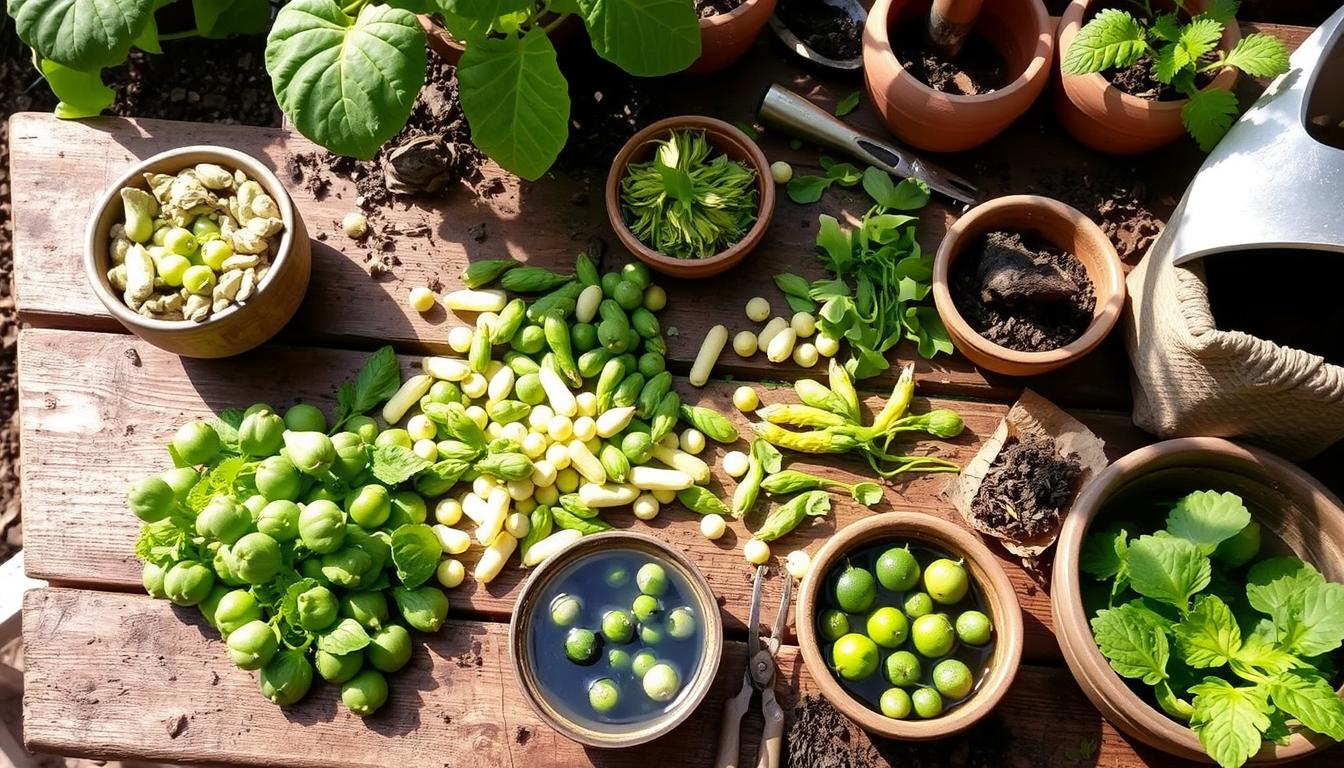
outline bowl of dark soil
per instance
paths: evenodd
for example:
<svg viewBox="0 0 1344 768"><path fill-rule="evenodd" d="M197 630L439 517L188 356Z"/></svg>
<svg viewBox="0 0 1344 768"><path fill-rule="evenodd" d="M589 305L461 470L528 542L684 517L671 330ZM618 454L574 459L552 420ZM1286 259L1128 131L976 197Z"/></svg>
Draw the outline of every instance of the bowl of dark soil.
<svg viewBox="0 0 1344 768"><path fill-rule="evenodd" d="M657 121L632 136L615 156L606 179L605 196L608 219L622 245L654 270L678 278L702 278L719 274L740 262L762 240L775 206L776 192L765 154L743 131L721 120L689 114Z"/></svg>
<svg viewBox="0 0 1344 768"><path fill-rule="evenodd" d="M922 741L944 738L971 728L998 704L1016 676L1023 644L1023 622L1017 598L1002 565L976 535L955 524L926 514L899 512L870 517L842 529L817 553L800 587L795 623L803 659L825 698L844 715L867 732L899 740Z"/></svg>
<svg viewBox="0 0 1344 768"><path fill-rule="evenodd" d="M1068 132L1078 141L1096 150L1116 154L1134 154L1148 151L1169 143L1185 133L1180 113L1188 101L1174 87L1159 83L1152 75L1153 61L1148 55L1123 70L1081 75L1064 74L1064 59L1082 27L1102 9L1136 7L1112 0L1073 0L1064 11L1058 25L1059 77L1054 99L1057 116ZM1237 72L1230 67L1197 75L1197 82L1201 87L1230 90L1236 82ZM1231 50L1241 38L1238 23L1225 24L1218 49L1224 53ZM1194 15L1206 10L1213 0L1189 0L1183 6ZM1154 3L1154 7L1165 5L1170 8L1171 3Z"/></svg>
<svg viewBox="0 0 1344 768"><path fill-rule="evenodd" d="M718 72L733 64L747 52L773 13L777 0L693 0L700 18L701 56L686 70L688 74L700 75Z"/></svg>
<svg viewBox="0 0 1344 768"><path fill-rule="evenodd" d="M1341 665L1339 606L1344 596L1344 510L1339 499L1294 464L1269 453L1214 437L1172 439L1141 448L1117 460L1083 489L1063 525L1054 560L1051 587L1053 624L1064 658L1084 693L1113 725L1132 738L1180 758L1227 766L1288 762L1328 748L1344 733L1344 701L1340 701Z"/></svg>
<svg viewBox="0 0 1344 768"><path fill-rule="evenodd" d="M940 245L934 261L933 290L936 308L957 349L978 366L1000 373L1019 376L1036 375L1064 366L1093 350L1114 327L1125 304L1126 291L1122 266L1113 246L1099 227L1079 211L1059 201L1032 195L1013 195L992 200L974 208L955 223Z"/></svg>
<svg viewBox="0 0 1344 768"><path fill-rule="evenodd" d="M862 66L862 30L868 14L863 5L856 0L780 0L770 21L771 28L789 50L805 60L824 67L839 70L859 70Z"/></svg>
<svg viewBox="0 0 1344 768"><path fill-rule="evenodd" d="M963 151L992 139L1028 109L1042 91L1049 78L1054 46L1053 26L1041 0L1000 0L983 4L980 14L956 56L949 57L935 49L927 37L931 3L924 0L878 0L870 10L863 37L863 64L868 95L891 131L904 142L922 149L943 152Z"/></svg>

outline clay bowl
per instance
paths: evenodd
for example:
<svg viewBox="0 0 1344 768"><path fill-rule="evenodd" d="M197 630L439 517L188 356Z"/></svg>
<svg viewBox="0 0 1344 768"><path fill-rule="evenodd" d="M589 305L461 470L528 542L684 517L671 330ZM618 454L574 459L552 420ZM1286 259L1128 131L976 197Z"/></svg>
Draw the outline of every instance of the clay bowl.
<svg viewBox="0 0 1344 768"><path fill-rule="evenodd" d="M1134 739L1178 757L1210 763L1193 732L1140 697L1112 669L1095 644L1082 598L1081 578L1079 572L1079 553L1091 527L1106 516L1109 507L1135 495L1157 494L1177 496L1196 490L1219 489L1240 494L1265 531L1261 554L1293 554L1314 565L1329 581L1344 581L1344 510L1339 499L1295 465L1267 452L1216 438L1199 437L1169 440L1138 449L1113 463L1084 488L1066 517L1057 544L1051 588L1053 623L1065 660L1084 693L1110 722ZM1335 745L1324 737L1309 739L1299 733L1282 746L1266 743L1250 763L1263 764L1286 762Z"/></svg>
<svg viewBox="0 0 1344 768"><path fill-rule="evenodd" d="M583 537L536 567L524 585L515 606L509 629L509 650L515 679L528 705L548 725L572 740L594 747L613 749L630 747L648 742L668 733L686 720L700 705L713 685L723 653L723 628L717 601L707 580L695 564L680 551L649 535L625 531L610 531ZM536 664L529 648L530 629L534 621L548 621L549 607L540 601L552 583L567 572L571 566L591 556L616 549L632 550L653 557L669 569L677 571L690 586L697 614L703 626L705 645L700 665L688 678L673 705L657 717L630 725L598 728L596 723L579 723L546 698L537 676Z"/></svg>
<svg viewBox="0 0 1344 768"><path fill-rule="evenodd" d="M310 277L311 245L306 229L286 189L268 167L253 157L233 149L213 146L189 146L161 152L134 165L113 182L96 205L85 234L85 272L94 292L110 313L126 328L154 346L185 357L202 358L229 357L256 347L270 339L293 317L304 297ZM119 190L130 185L147 189L144 172L174 173L199 163L214 163L230 170L240 170L259 183L276 202L285 226L268 272L248 301L212 315L205 322L155 320L132 311L108 282L107 272L111 265L109 233L111 226L124 217Z"/></svg>
<svg viewBox="0 0 1344 768"><path fill-rule="evenodd" d="M609 221L622 246L654 270L670 276L682 278L704 278L719 274L736 265L762 240L774 211L776 194L767 159L761 149L741 130L723 121L705 116L689 115L667 118L653 123L630 138L616 155L608 174L605 187L605 202ZM741 240L725 250L706 259L679 259L666 256L645 245L632 234L623 218L623 207L620 200L620 185L628 163L647 161L653 154L655 140L663 140L672 129L704 131L708 140L715 150L749 166L756 174L758 186L758 218Z"/></svg>
<svg viewBox="0 0 1344 768"><path fill-rule="evenodd" d="M1088 8L1094 4L1094 0L1073 0L1064 11L1058 27L1058 60L1059 76L1054 99L1056 114L1068 132L1079 142L1096 150L1114 154L1133 154L1148 151L1169 143L1186 133L1179 114L1187 100L1152 101L1128 94L1112 86L1106 74L1066 75L1063 71L1064 58L1087 17ZM1226 68L1219 72L1208 87L1230 89L1235 85L1237 70ZM1227 24L1218 47L1229 52L1240 39L1239 25ZM1206 9L1212 0L1192 0L1187 4L1197 12Z"/></svg>
<svg viewBox="0 0 1344 768"><path fill-rule="evenodd" d="M1010 581L997 559L975 534L950 522L923 513L895 512L872 516L845 527L835 535L816 554L800 588L795 620L801 653L808 668L827 700L847 717L868 732L889 738L913 741L935 740L966 731L991 711L1005 695L1018 670L1023 644L1023 624L1020 606ZM897 720L885 717L846 691L830 670L815 630L815 616L825 603L821 593L828 574L841 564L848 554L871 545L897 540L922 542L964 559L971 577L984 596L995 633L995 648L976 690L953 710L931 720Z"/></svg>
<svg viewBox="0 0 1344 768"><path fill-rule="evenodd" d="M688 74L699 75L717 72L726 68L741 58L749 49L773 13L777 0L748 0L728 13L699 18L702 55L685 70Z"/></svg>
<svg viewBox="0 0 1344 768"><path fill-rule="evenodd" d="M940 245L934 260L933 289L935 306L956 348L976 365L995 372L1015 376L1037 375L1064 366L1085 355L1097 346L1114 327L1125 305L1126 289L1121 262L1112 244L1099 227L1078 210L1053 199L1030 195L1013 195L993 199L972 209L952 226ZM1075 254L1084 265L1096 291L1096 303L1091 323L1079 338L1061 348L1040 352L1025 352L1009 349L989 341L972 329L956 310L949 288L949 269L961 252L987 233L996 230L1035 232L1057 247Z"/></svg>
<svg viewBox="0 0 1344 768"><path fill-rule="evenodd" d="M890 37L891 27L926 23L931 3L924 0L877 0L870 10L863 34L863 55L865 83L868 95L890 130L905 143L921 149L940 152L962 151L984 143L1001 132L1029 108L1048 82L1054 47L1053 24L1041 0L998 0L984 3L976 27L998 50L1016 79L994 92L975 96L952 95L933 90L905 70L895 56Z"/></svg>
<svg viewBox="0 0 1344 768"><path fill-rule="evenodd" d="M465 51L466 45L455 38L436 20L430 15L422 14L417 17L426 36L427 45L432 49L448 64L456 65ZM552 14L548 18L544 15L542 26L552 43L558 50L572 40L582 25L577 15L567 14L558 15Z"/></svg>

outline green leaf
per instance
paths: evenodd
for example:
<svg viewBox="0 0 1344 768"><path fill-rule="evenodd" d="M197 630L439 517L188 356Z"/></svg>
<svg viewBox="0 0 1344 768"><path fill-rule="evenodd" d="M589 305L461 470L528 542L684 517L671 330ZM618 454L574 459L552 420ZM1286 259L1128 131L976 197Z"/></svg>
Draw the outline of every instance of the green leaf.
<svg viewBox="0 0 1344 768"><path fill-rule="evenodd" d="M567 140L570 105L567 84L557 64L555 50L543 30L536 27L520 38L489 38L472 43L463 55L457 70L462 107L471 127L473 143L504 168L528 180L535 180L548 170Z"/></svg>
<svg viewBox="0 0 1344 768"><path fill-rule="evenodd" d="M246 461L237 455L223 460L203 473L200 479L192 488L188 495L186 504L190 511L200 513L215 495L232 496L235 482L246 466Z"/></svg>
<svg viewBox="0 0 1344 768"><path fill-rule="evenodd" d="M1344 740L1344 701L1324 678L1312 671L1292 670L1276 676L1268 685L1269 695L1275 705L1313 731L1328 736L1337 741Z"/></svg>
<svg viewBox="0 0 1344 768"><path fill-rule="evenodd" d="M351 416L364 414L393 396L401 386L400 372L394 349L390 346L385 346L372 353L361 368L353 382L346 381L339 387L337 395L338 407L335 427L339 427Z"/></svg>
<svg viewBox="0 0 1344 768"><path fill-rule="evenodd" d="M919 179L907 178L896 184L893 196L890 200L884 203L884 207L900 210L916 210L923 207L929 202L931 191L927 183Z"/></svg>
<svg viewBox="0 0 1344 768"><path fill-rule="evenodd" d="M375 445L372 451L372 460L371 471L378 480L390 486L394 486L407 480L419 472L432 466L429 461L401 445L387 444L389 445Z"/></svg>
<svg viewBox="0 0 1344 768"><path fill-rule="evenodd" d="M854 91L837 102L835 106L835 115L838 117L843 117L854 111L859 105L862 95L862 91Z"/></svg>
<svg viewBox="0 0 1344 768"><path fill-rule="evenodd" d="M54 112L57 116L64 119L76 119L96 116L115 102L116 92L102 83L101 70L83 71L70 68L47 59L40 59L39 70L59 100Z"/></svg>
<svg viewBox="0 0 1344 768"><path fill-rule="evenodd" d="M810 297L810 287L806 280L796 275L788 273L776 274L774 278L776 284L785 296L786 301L794 312L804 312L815 314L817 307L814 301Z"/></svg>
<svg viewBox="0 0 1344 768"><path fill-rule="evenodd" d="M1179 38L1181 30L1181 23L1179 17L1174 13L1165 13L1158 16L1149 30L1154 37L1167 42L1174 42Z"/></svg>
<svg viewBox="0 0 1344 768"><path fill-rule="evenodd" d="M1126 557L1126 564L1133 589L1140 594L1174 605L1183 610L1187 607L1191 597L1206 587L1211 579L1211 565L1209 559L1194 544L1181 538L1149 535L1141 537L1130 543Z"/></svg>
<svg viewBox="0 0 1344 768"><path fill-rule="evenodd" d="M1292 654L1276 645L1272 640L1258 633L1251 633L1244 638L1242 645L1230 663L1231 668L1234 673L1246 679L1255 681L1266 675L1273 676L1303 665L1302 661Z"/></svg>
<svg viewBox="0 0 1344 768"><path fill-rule="evenodd" d="M658 162L654 164L662 179L665 192L672 199L685 203L693 202L694 195L694 182L689 173L685 170Z"/></svg>
<svg viewBox="0 0 1344 768"><path fill-rule="evenodd" d="M1215 19L1205 17L1201 17L1194 20L1183 28L1177 42L1180 47L1184 50L1190 62L1198 62L1201 57L1215 49L1223 33L1223 24Z"/></svg>
<svg viewBox="0 0 1344 768"><path fill-rule="evenodd" d="M922 358L930 359L939 354L953 354L954 347L943 323L935 308L926 306L907 309L907 323L913 327L918 352Z"/></svg>
<svg viewBox="0 0 1344 768"><path fill-rule="evenodd" d="M856 166L847 162L838 162L824 156L820 158L820 163L825 170L827 178L846 187L851 187L859 183L862 179L862 174Z"/></svg>
<svg viewBox="0 0 1344 768"><path fill-rule="evenodd" d="M1169 656L1168 640L1156 614L1135 601L1113 608L1099 610L1090 623L1094 637L1100 650L1117 673L1126 678L1139 679L1151 686L1168 679L1166 668Z"/></svg>
<svg viewBox="0 0 1344 768"><path fill-rule="evenodd" d="M1303 619L1306 608L1307 596L1326 583L1324 577L1310 565L1295 557L1276 557L1256 563L1248 572L1246 594L1252 608L1269 616L1273 623L1275 640L1279 645L1290 648L1303 632Z"/></svg>
<svg viewBox="0 0 1344 768"><path fill-rule="evenodd" d="M432 577L442 555L442 547L436 535L428 525L420 524L407 524L400 527L392 533L390 546L393 561L399 578L405 586L413 589L422 585Z"/></svg>
<svg viewBox="0 0 1344 768"><path fill-rule="evenodd" d="M864 190L877 204L886 207L892 207L886 204L894 195L895 186L889 173L878 168L871 166L865 169L862 181Z"/></svg>
<svg viewBox="0 0 1344 768"><path fill-rule="evenodd" d="M1064 61L1064 73L1072 75L1081 75L1113 68L1122 69L1133 64L1148 51L1144 31L1136 19L1128 12L1112 8L1102 10L1089 22L1080 29L1066 54Z"/></svg>
<svg viewBox="0 0 1344 768"><path fill-rule="evenodd" d="M1165 84L1171 84L1178 72L1192 63L1186 51L1179 45L1174 43L1162 47L1158 51L1154 61L1153 74L1158 81Z"/></svg>
<svg viewBox="0 0 1344 768"><path fill-rule="evenodd" d="M816 244L829 259L829 267L833 272L840 273L846 272L853 258L853 249L850 239L849 234L840 229L838 221L834 217L824 214L819 217L819 226Z"/></svg>
<svg viewBox="0 0 1344 768"><path fill-rule="evenodd" d="M237 35L250 35L259 34L266 30L270 23L270 5L268 0L191 0L198 33L203 37L217 39Z"/></svg>
<svg viewBox="0 0 1344 768"><path fill-rule="evenodd" d="M684 70L701 55L701 43L698 17L693 4L687 0L577 0L594 50L602 58L617 65L630 74L641 77L661 76Z"/></svg>
<svg viewBox="0 0 1344 768"><path fill-rule="evenodd" d="M1230 609L1221 599L1213 595L1202 595L1196 602L1194 607L1174 628L1178 651L1185 663L1197 668L1219 667L1228 664L1240 651L1242 644L1241 634Z"/></svg>
<svg viewBox="0 0 1344 768"><path fill-rule="evenodd" d="M416 16L408 11L375 4L364 5L355 19L345 14L334 0L294 0L280 8L266 43L266 64L279 105L303 135L334 152L367 160L404 126L425 78L426 50L423 31Z"/></svg>
<svg viewBox="0 0 1344 768"><path fill-rule="evenodd" d="M1230 91L1214 88L1208 88L1192 93L1181 111L1182 123L1204 152L1210 151L1227 132L1235 120L1238 109L1237 97Z"/></svg>
<svg viewBox="0 0 1344 768"><path fill-rule="evenodd" d="M440 0L447 11L467 19L484 20L491 20L511 13L532 9L535 0Z"/></svg>
<svg viewBox="0 0 1344 768"><path fill-rule="evenodd" d="M1260 33L1252 33L1239 41L1224 61L1224 65L1235 67L1254 77L1273 77L1289 71L1289 59L1287 50L1281 41L1271 35Z"/></svg>
<svg viewBox="0 0 1344 768"><path fill-rule="evenodd" d="M1271 726L1268 714L1270 709L1264 690L1256 687L1234 687L1220 678L1206 677L1203 682L1191 687L1190 691L1195 697L1192 703L1191 727L1196 733L1205 752L1223 768L1239 768L1260 749L1262 732Z"/></svg>
<svg viewBox="0 0 1344 768"><path fill-rule="evenodd" d="M871 507L881 501L883 497L883 492L881 486L872 482L860 482L851 488L851 497L859 503L867 507Z"/></svg>
<svg viewBox="0 0 1344 768"><path fill-rule="evenodd" d="M1344 583L1322 583L1311 588L1305 593L1300 630L1290 646L1291 650L1303 656L1312 657L1332 652L1344 642Z"/></svg>
<svg viewBox="0 0 1344 768"><path fill-rule="evenodd" d="M92 71L117 65L125 61L132 43L152 16L155 6L154 0L9 0L7 9L14 22L18 36L43 58L60 64L73 70Z"/></svg>
<svg viewBox="0 0 1344 768"><path fill-rule="evenodd" d="M1212 0L1207 10L1199 16L1216 20L1225 24L1231 22L1238 12L1240 4L1240 0Z"/></svg>
<svg viewBox="0 0 1344 768"><path fill-rule="evenodd" d="M367 647L371 640L365 629L359 622L352 618L344 618L336 626L317 637L317 649L333 655L342 655L359 651Z"/></svg>
<svg viewBox="0 0 1344 768"><path fill-rule="evenodd" d="M1219 543L1238 533L1251 522L1251 515L1239 496L1230 492L1198 491L1189 494L1178 501L1166 519L1167 530L1174 535L1196 544L1204 554L1212 554Z"/></svg>
<svg viewBox="0 0 1344 768"><path fill-rule="evenodd" d="M833 180L827 177L811 175L795 175L789 182L786 188L787 194L792 201L799 204L809 204L817 202L825 191L831 184Z"/></svg>
<svg viewBox="0 0 1344 768"><path fill-rule="evenodd" d="M1079 555L1079 569L1099 580L1111 579L1121 572L1127 534L1124 528L1112 531L1101 531L1091 534L1085 539Z"/></svg>

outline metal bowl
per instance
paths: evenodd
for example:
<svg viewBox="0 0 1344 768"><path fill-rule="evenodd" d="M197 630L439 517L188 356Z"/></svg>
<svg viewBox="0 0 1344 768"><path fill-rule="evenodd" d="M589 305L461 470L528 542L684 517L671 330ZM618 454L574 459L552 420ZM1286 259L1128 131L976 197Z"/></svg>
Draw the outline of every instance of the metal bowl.
<svg viewBox="0 0 1344 768"><path fill-rule="evenodd" d="M698 568L684 555L658 539L644 534L622 531L611 531L584 537L539 565L525 584L515 606L509 632L509 644L514 675L527 703L546 724L575 741L598 748L623 748L645 743L667 734L687 719L702 702L713 684L723 652L723 629L717 601L708 582ZM556 579L573 565L590 557L620 549L629 550L652 557L680 574L690 586L693 601L703 628L705 646L698 666L671 707L648 720L631 724L613 724L606 730L577 722L549 700L538 679L536 667L529 650L530 629L539 612L543 618L549 609L540 599Z"/></svg>

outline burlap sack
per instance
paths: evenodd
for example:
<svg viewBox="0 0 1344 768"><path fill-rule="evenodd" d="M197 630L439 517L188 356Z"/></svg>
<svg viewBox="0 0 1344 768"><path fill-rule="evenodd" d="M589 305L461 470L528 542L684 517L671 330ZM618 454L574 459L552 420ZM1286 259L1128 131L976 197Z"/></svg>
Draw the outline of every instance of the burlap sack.
<svg viewBox="0 0 1344 768"><path fill-rule="evenodd" d="M1127 351L1131 360L1135 424L1162 437L1202 435L1235 438L1253 442L1292 459L1310 458L1344 437L1344 368L1324 362L1324 358L1234 331L1218 331L1210 311L1201 259L1176 267L1163 247L1164 236L1127 279L1130 304L1124 319Z"/></svg>

